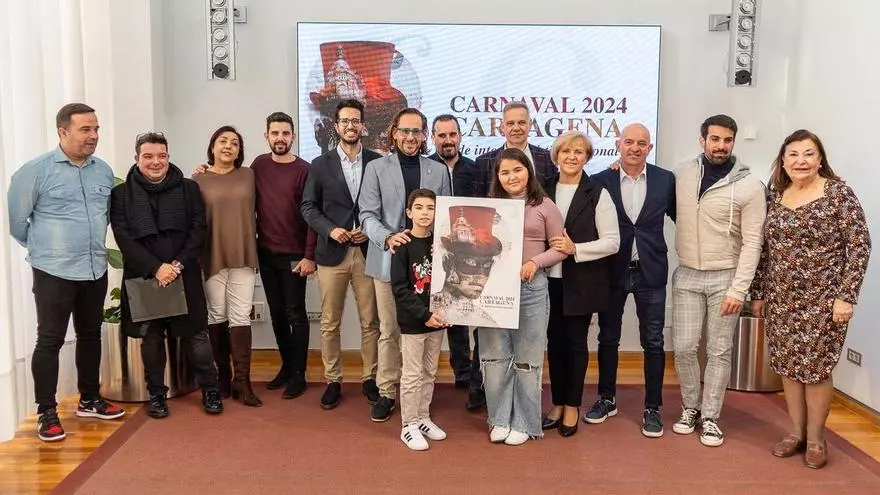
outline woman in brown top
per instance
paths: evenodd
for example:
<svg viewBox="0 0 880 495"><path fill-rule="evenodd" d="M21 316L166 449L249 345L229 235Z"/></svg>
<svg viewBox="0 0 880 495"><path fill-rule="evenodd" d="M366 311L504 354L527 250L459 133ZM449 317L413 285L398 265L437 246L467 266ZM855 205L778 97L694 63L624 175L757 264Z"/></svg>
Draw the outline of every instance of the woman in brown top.
<svg viewBox="0 0 880 495"><path fill-rule="evenodd" d="M805 450L804 462L807 467L820 468L827 462L824 428L829 411L833 388L831 373L838 361L868 263L871 244L863 210L854 193L831 169L823 145L817 136L807 130L799 130L786 138L774 163L771 196L766 219L764 251L752 286L753 310L758 317L766 314L766 331L769 342L771 366L782 378L786 401L793 428L772 450L777 457L788 457Z"/></svg>
<svg viewBox="0 0 880 495"><path fill-rule="evenodd" d="M252 389L250 381L252 334L250 321L257 267L255 221L255 188L253 170L241 166L245 157L242 136L232 126L222 126L213 133L207 151L209 169L193 178L200 186L205 206L208 232L206 246L201 262L204 271L205 289L208 306L208 327L221 386L221 393L232 396L249 406L262 406L261 402ZM232 358L232 369L230 369L230 353Z"/></svg>

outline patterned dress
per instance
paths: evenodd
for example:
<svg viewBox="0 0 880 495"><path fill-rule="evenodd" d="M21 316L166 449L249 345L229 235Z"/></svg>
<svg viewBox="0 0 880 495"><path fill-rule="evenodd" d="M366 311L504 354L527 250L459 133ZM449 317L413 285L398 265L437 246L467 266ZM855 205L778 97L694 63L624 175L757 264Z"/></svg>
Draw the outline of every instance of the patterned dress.
<svg viewBox="0 0 880 495"><path fill-rule="evenodd" d="M863 210L852 189L840 181L828 179L825 184L823 197L792 210L781 203L781 193L774 191L768 204L764 248L751 291L752 299L766 301L766 330L770 348L771 367L782 376L806 384L815 384L827 380L839 360L848 325L832 322L832 307L835 297L856 304L867 266L871 248L870 237Z"/></svg>

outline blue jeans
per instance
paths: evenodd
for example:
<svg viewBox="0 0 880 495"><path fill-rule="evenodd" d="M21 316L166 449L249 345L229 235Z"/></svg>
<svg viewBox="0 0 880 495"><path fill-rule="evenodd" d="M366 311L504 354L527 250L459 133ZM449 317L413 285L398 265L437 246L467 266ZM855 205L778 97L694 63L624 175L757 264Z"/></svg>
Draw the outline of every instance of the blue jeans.
<svg viewBox="0 0 880 495"><path fill-rule="evenodd" d="M665 367L664 337L666 288L643 288L644 283L641 271L637 268L629 268L622 286L612 284L608 310L599 314L598 356L599 376L598 392L601 397L609 399L615 397L618 363L618 349L621 335L622 319L626 299L631 292L634 296L639 324L640 341L644 354L644 370L646 389L644 407L658 410L662 404L662 390Z"/></svg>
<svg viewBox="0 0 880 495"><path fill-rule="evenodd" d="M480 354L488 412L488 423L493 426L509 427L513 430L525 433L532 437L541 437L541 391L542 369L549 316L548 280L544 272L540 270L531 281L521 283L520 310L520 324L518 329L480 328L481 347Z"/></svg>

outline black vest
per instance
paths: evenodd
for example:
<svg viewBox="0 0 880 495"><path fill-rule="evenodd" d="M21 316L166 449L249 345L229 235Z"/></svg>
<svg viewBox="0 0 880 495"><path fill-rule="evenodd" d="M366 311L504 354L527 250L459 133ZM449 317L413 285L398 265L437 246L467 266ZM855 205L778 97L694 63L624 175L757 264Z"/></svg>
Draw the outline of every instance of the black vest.
<svg viewBox="0 0 880 495"><path fill-rule="evenodd" d="M563 315L587 315L606 310L609 302L610 285L608 257L592 261L576 263L573 255L562 261ZM596 226L596 210L603 187L583 173L564 221L565 229L574 243L594 241L599 238ZM545 189L550 198L555 202L558 177L545 183Z"/></svg>

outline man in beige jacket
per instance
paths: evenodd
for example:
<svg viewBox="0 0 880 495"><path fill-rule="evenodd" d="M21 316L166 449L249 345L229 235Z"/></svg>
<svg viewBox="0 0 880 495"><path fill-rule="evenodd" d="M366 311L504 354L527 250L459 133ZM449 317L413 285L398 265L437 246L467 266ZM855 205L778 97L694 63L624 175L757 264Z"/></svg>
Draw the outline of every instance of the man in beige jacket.
<svg viewBox="0 0 880 495"><path fill-rule="evenodd" d="M673 334L675 365L681 388L683 412L673 427L674 433L691 434L701 417L701 444L716 447L723 443L723 433L717 424L730 376L732 341L741 308L759 261L763 239L763 225L766 213L766 194L764 185L749 172L749 168L732 154L737 128L735 121L725 114L708 117L702 125L700 143L704 153L675 169L677 217L676 248L680 263L673 276ZM701 397L701 379L697 353L704 326L706 330L707 363L703 379L705 386Z"/></svg>

